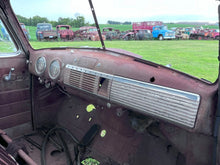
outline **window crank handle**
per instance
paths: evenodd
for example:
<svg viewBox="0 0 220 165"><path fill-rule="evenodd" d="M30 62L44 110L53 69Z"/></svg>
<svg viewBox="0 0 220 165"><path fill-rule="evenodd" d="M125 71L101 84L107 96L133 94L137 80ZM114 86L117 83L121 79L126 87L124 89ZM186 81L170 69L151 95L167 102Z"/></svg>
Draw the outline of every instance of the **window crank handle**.
<svg viewBox="0 0 220 165"><path fill-rule="evenodd" d="M11 76L12 72L16 69L15 68L11 68L8 75L7 75L3 78L7 81L10 81L11 80Z"/></svg>

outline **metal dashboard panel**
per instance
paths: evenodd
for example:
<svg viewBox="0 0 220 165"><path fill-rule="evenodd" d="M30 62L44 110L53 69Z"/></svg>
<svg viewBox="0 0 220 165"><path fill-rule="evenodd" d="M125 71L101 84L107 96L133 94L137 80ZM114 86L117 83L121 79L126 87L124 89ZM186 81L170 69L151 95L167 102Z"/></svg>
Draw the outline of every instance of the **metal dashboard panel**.
<svg viewBox="0 0 220 165"><path fill-rule="evenodd" d="M71 86L85 91L97 95L99 95L98 91L100 78L104 78L109 80L108 94L106 98L113 102L117 103L146 114L163 119L170 122L186 126L192 128L194 127L195 123L200 102L200 95L192 93L174 89L152 84L134 80L100 72L85 68L79 67L72 65L66 65L64 76L64 83Z"/></svg>
<svg viewBox="0 0 220 165"><path fill-rule="evenodd" d="M193 128L194 127L199 105L200 101L200 96L196 94L191 93L174 89L152 84L142 82L125 78L119 77L114 77L112 82L110 100L116 102L120 103L129 107L139 110L140 112L165 119L169 121Z"/></svg>

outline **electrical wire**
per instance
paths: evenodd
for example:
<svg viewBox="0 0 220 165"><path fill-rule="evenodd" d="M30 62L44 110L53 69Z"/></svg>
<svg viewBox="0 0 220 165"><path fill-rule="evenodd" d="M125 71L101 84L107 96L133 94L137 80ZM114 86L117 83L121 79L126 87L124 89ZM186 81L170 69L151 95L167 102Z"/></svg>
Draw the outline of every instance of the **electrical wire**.
<svg viewBox="0 0 220 165"><path fill-rule="evenodd" d="M42 165L46 165L46 161L45 157L46 153L46 145L48 141L49 136L55 132L57 131L66 133L73 141L75 143L78 145L80 144L79 140L67 129L63 127L59 126L55 126L57 127L52 128L46 135L44 139L42 144L41 159L41 163ZM79 162L75 162L78 164L79 164Z"/></svg>

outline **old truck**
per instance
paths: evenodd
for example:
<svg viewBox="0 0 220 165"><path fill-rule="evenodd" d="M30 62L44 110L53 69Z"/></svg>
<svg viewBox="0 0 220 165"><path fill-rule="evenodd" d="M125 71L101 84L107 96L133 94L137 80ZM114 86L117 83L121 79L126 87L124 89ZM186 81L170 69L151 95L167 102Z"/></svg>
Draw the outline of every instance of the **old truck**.
<svg viewBox="0 0 220 165"><path fill-rule="evenodd" d="M219 29L209 29L209 38L219 40L220 38L220 36Z"/></svg>
<svg viewBox="0 0 220 165"><path fill-rule="evenodd" d="M152 32L153 31L153 27L155 26L159 26L163 25L163 22L161 21L146 21L144 22L134 22L132 25L132 29L135 30L141 30L139 29L146 30L150 30Z"/></svg>
<svg viewBox="0 0 220 165"><path fill-rule="evenodd" d="M173 39L177 38L175 36L175 32L167 29L167 26L163 25L161 26L154 26L153 28L152 35L153 33L153 38L159 39L160 40L169 39Z"/></svg>
<svg viewBox="0 0 220 165"><path fill-rule="evenodd" d="M196 40L201 40L210 38L209 34L210 34L208 30L202 30L199 29L195 30L195 31L191 33L189 37L191 38L189 39Z"/></svg>
<svg viewBox="0 0 220 165"><path fill-rule="evenodd" d="M196 31L194 27L186 27L185 30L185 34L188 34L190 37L190 34L194 33Z"/></svg>
<svg viewBox="0 0 220 165"><path fill-rule="evenodd" d="M74 33L71 26L69 25L57 25L56 28L58 34L60 39L65 41L66 40L73 40L74 38Z"/></svg>
<svg viewBox="0 0 220 165"><path fill-rule="evenodd" d="M58 38L58 34L56 30L53 30L52 25L53 24L47 23L38 23L37 25L36 36L37 40L41 41L44 40L48 40L46 41L53 40L57 40Z"/></svg>
<svg viewBox="0 0 220 165"><path fill-rule="evenodd" d="M0 165L55 165L68 164L79 165L83 164L110 165L220 165L220 130L220 86L219 75L214 83L159 64L144 59L139 55L124 50L105 47L100 31L97 32L101 41L99 47L71 47L68 42L61 43L66 47L55 47L55 44L42 44L43 49L39 49L35 43L29 43L20 26L9 0L0 0L0 25L8 32L9 40L0 42L0 153ZM203 69L201 62L207 64L209 60L203 60L200 52L195 54L199 60L196 71ZM141 53L143 47L148 47L147 42L142 42L146 45L132 45L131 49ZM91 0L88 0L94 17L96 28L100 30L95 13L95 9ZM209 63L219 73L219 60L216 52L215 64ZM157 51L167 46L167 42L161 42L153 54L158 55ZM186 50L174 48L176 56L183 52L191 57ZM40 1L32 1L27 9L36 8ZM193 65L190 57L189 61L181 60L180 64L185 66L187 62ZM47 12L61 11L59 5L53 10ZM169 58L171 51L161 53ZM22 9L26 12L25 5L21 4ZM63 0L61 4L67 4L68 1ZM147 50L143 55L150 55ZM215 74L206 70L204 71L209 74ZM211 59L208 48L207 53ZM47 6L43 4L38 7Z"/></svg>

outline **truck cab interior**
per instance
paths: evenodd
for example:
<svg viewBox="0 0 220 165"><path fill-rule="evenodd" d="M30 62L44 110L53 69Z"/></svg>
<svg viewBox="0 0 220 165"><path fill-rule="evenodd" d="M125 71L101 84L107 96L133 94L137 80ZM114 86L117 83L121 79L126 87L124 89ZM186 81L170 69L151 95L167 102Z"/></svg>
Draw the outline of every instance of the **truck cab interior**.
<svg viewBox="0 0 220 165"><path fill-rule="evenodd" d="M0 67L0 153L0 164L40 164L44 165L81 164L91 163L105 165L139 165L143 164L154 165L203 165L220 164L219 158L214 155L219 155L218 138L215 127L218 119L218 102L219 78L215 83L211 83L165 66L144 60L140 56L133 53L121 50L104 48L80 48L66 47L33 49L23 32L8 0L0 0L0 25L5 31L5 36L1 36Z"/></svg>

